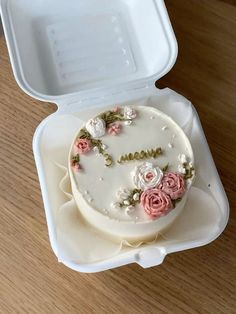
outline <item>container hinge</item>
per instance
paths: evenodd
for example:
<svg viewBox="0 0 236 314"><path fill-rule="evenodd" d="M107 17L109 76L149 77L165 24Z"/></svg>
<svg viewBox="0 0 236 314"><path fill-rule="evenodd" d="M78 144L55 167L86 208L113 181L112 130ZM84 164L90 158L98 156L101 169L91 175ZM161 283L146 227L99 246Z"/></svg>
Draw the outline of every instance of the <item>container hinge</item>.
<svg viewBox="0 0 236 314"><path fill-rule="evenodd" d="M154 82L150 82L145 84L139 85L135 85L131 87L127 88L121 88L118 90L113 89L105 92L99 91L84 94L80 93L68 99L58 100L57 103L59 109L58 112L61 113L70 113L86 109L90 109L94 107L103 106L131 100L140 97L144 97L149 94L155 89L157 92Z"/></svg>

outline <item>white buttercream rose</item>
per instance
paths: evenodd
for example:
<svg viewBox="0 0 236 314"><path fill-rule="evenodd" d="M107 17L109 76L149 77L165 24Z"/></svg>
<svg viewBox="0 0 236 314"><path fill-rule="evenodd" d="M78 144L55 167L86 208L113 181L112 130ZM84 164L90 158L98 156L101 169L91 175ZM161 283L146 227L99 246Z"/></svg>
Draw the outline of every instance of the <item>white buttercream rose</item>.
<svg viewBox="0 0 236 314"><path fill-rule="evenodd" d="M186 174L186 170L184 166L181 164L182 165L178 165L178 171L182 174Z"/></svg>
<svg viewBox="0 0 236 314"><path fill-rule="evenodd" d="M96 138L101 137L105 134L106 130L106 125L104 120L98 117L91 119L87 122L86 127L87 131L91 134L92 137Z"/></svg>
<svg viewBox="0 0 236 314"><path fill-rule="evenodd" d="M128 106L124 107L124 118L127 119L131 120L137 117L135 116L137 115L135 109L132 108Z"/></svg>
<svg viewBox="0 0 236 314"><path fill-rule="evenodd" d="M179 154L178 157L179 160L182 164L187 163L187 158L185 154Z"/></svg>
<svg viewBox="0 0 236 314"><path fill-rule="evenodd" d="M130 195L130 191L128 189L124 189L120 188L117 193L117 197L122 200L124 200L128 199L129 195Z"/></svg>
<svg viewBox="0 0 236 314"><path fill-rule="evenodd" d="M161 180L163 176L163 172L162 171L159 167L154 167L153 163L147 162L145 162L139 166L136 167L134 172L133 175L133 180L136 187L142 190L153 188L157 186Z"/></svg>

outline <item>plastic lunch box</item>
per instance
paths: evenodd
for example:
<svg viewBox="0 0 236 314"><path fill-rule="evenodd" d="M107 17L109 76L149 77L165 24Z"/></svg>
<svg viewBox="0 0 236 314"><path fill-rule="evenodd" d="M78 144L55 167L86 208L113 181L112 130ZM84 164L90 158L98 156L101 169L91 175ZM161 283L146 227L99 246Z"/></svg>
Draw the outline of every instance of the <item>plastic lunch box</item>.
<svg viewBox="0 0 236 314"><path fill-rule="evenodd" d="M190 206L197 210L184 214L182 220L171 229L168 240L162 240L154 245L148 245L135 249L131 248L124 253L95 263L86 263L63 261L67 266L77 271L94 272L108 269L135 262L145 268L161 264L167 254L208 244L221 234L228 221L229 208L227 199L212 158L197 114L190 102L169 89L160 90L155 87L155 82L172 68L177 56L177 44L163 0L72 0L68 1L64 0L0 0L3 25L14 74L19 86L29 95L40 100L56 103L59 109L43 121L38 127L34 137L33 146L44 203L51 245L53 250L57 256L57 241L55 221L55 212L57 205L54 197L57 192L54 188L57 177L48 161L51 157L50 131L54 128L66 128L68 117L74 114L82 117L84 112L103 106L131 102L135 103L158 104L158 108L170 115L181 125L189 137L195 152L197 171L197 178L193 188L193 195ZM202 191L199 198L198 190ZM202 213L197 216L193 213Z"/></svg>

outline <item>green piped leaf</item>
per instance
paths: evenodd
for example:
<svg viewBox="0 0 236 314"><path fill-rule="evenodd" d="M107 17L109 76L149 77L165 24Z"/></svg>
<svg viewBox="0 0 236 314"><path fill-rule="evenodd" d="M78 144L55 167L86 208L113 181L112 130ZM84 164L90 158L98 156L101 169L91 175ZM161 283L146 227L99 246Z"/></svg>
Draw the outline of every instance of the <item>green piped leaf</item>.
<svg viewBox="0 0 236 314"><path fill-rule="evenodd" d="M169 164L166 165L166 166L162 168L162 171L165 172L168 170L169 166Z"/></svg>

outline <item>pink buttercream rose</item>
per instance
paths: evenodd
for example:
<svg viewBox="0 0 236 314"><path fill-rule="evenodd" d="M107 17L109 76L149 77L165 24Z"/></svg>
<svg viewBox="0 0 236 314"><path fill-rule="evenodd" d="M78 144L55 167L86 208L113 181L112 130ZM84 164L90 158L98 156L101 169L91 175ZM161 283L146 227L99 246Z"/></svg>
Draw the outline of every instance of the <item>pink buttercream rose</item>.
<svg viewBox="0 0 236 314"><path fill-rule="evenodd" d="M92 147L92 144L90 140L85 138L83 139L81 139L81 138L77 140L74 145L74 149L75 153L84 154L90 151Z"/></svg>
<svg viewBox="0 0 236 314"><path fill-rule="evenodd" d="M165 173L162 179L160 184L156 187L159 189L160 189L170 196L171 199L174 200L181 198L184 194L186 192L185 183L183 176L181 174L173 172L167 172L169 173Z"/></svg>
<svg viewBox="0 0 236 314"><path fill-rule="evenodd" d="M113 110L113 112L118 113L122 110L121 109L119 106L116 106Z"/></svg>
<svg viewBox="0 0 236 314"><path fill-rule="evenodd" d="M169 196L164 192L159 189L155 188L153 189L149 189L144 191L141 195L140 202L146 213L153 218L158 218L164 216L169 213L169 212L173 207L173 205Z"/></svg>
<svg viewBox="0 0 236 314"><path fill-rule="evenodd" d="M117 135L121 133L122 127L120 123L115 122L108 125L108 133L112 135Z"/></svg>
<svg viewBox="0 0 236 314"><path fill-rule="evenodd" d="M71 163L71 167L72 167L74 171L78 172L82 169L80 164L77 162L72 160Z"/></svg>

